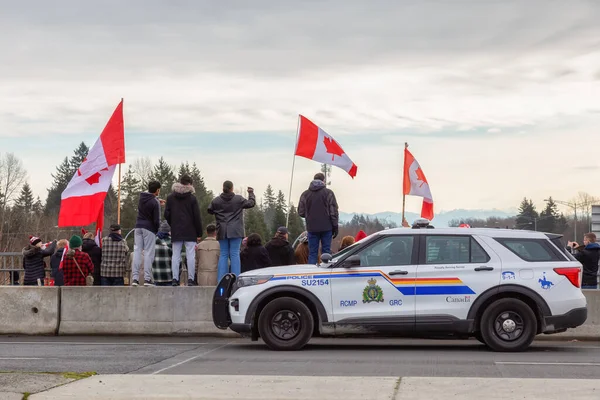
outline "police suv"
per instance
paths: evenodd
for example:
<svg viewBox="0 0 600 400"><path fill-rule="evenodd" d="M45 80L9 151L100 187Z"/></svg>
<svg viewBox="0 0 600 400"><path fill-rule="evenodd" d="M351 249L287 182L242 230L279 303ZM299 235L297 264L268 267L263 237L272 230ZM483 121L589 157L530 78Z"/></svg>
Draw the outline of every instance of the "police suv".
<svg viewBox="0 0 600 400"><path fill-rule="evenodd" d="M260 269L236 276L231 273L222 279L215 292L213 304L213 321L218 328L232 330L256 340L260 337L271 348L277 350L298 350L305 346L313 336L355 335L359 334L413 337L475 337L494 351L525 351L537 335L557 333L582 325L587 317L586 299L581 291L582 266L565 249L557 235L515 230L451 228L447 229L407 229L399 228L376 233L333 256L323 254L321 265L302 265ZM426 222L415 228L431 228Z"/></svg>

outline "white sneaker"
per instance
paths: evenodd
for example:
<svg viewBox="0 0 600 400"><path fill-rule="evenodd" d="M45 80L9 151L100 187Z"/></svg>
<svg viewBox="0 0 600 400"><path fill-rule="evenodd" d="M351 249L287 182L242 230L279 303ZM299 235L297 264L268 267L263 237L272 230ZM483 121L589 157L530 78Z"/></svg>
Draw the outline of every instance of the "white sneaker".
<svg viewBox="0 0 600 400"><path fill-rule="evenodd" d="M150 281L145 281L144 284L145 287L153 287L156 285Z"/></svg>
<svg viewBox="0 0 600 400"><path fill-rule="evenodd" d="M133 280L133 282L131 284L132 287L136 287L139 286L139 282L137 280Z"/></svg>

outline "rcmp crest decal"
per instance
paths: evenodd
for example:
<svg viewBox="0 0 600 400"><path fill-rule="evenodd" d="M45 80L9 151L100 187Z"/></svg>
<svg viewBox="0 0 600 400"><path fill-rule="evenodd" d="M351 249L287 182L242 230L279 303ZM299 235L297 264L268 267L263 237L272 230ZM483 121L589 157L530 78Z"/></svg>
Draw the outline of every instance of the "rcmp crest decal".
<svg viewBox="0 0 600 400"><path fill-rule="evenodd" d="M379 303L384 302L383 292L380 286L375 284L378 282L374 279L370 279L368 282L368 286L366 286L363 292L363 303L370 303L374 302Z"/></svg>

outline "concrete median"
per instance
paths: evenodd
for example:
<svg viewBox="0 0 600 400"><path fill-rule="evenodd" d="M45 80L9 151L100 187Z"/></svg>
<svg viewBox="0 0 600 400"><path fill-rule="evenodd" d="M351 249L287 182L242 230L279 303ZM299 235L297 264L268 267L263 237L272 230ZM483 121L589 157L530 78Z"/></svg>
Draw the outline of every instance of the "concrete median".
<svg viewBox="0 0 600 400"><path fill-rule="evenodd" d="M59 325L59 299L60 293L59 288L49 287L30 287L17 286L13 287L0 287L0 334L31 335L56 335Z"/></svg>
<svg viewBox="0 0 600 400"><path fill-rule="evenodd" d="M214 327L212 320L212 299L214 288L186 287L175 288L171 287L134 288L128 287L63 287L61 297L61 312L60 335L205 335L238 336L232 332L220 330Z"/></svg>

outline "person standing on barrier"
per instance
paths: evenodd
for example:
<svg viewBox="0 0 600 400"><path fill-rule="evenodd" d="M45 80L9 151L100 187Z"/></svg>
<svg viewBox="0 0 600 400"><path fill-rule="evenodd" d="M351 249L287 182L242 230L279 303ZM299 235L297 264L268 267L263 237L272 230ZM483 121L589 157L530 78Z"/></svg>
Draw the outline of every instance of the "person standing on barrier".
<svg viewBox="0 0 600 400"><path fill-rule="evenodd" d="M172 249L173 253L172 260L173 286L180 286L180 266L182 258L182 249L185 244L186 256L186 263L188 271L188 286L197 286L194 280L195 274L195 248L197 239L202 237L202 224L198 202L194 194L196 189L192 186L193 182L190 176L185 175L181 177L180 182L174 184L172 188L172 192L168 197L164 216L171 228Z"/></svg>
<svg viewBox="0 0 600 400"><path fill-rule="evenodd" d="M135 230L134 252L132 278L132 286L139 286L139 271L143 262L144 271L144 286L152 286L152 265L154 260L155 252L156 235L159 229L160 219L160 209L161 201L157 199L160 193L161 184L157 181L151 181L148 185L148 192L142 192L139 199L137 220Z"/></svg>
<svg viewBox="0 0 600 400"><path fill-rule="evenodd" d="M248 195L248 199L234 193L232 181L225 181L223 184L223 193L212 201L207 212L215 216L217 224L217 237L220 247L220 256L218 266L218 282L229 272L229 262L231 265L231 272L238 276L241 272L240 249L245 233L243 215L244 209L249 209L254 207L256 203L254 193L254 189L250 187L247 189Z"/></svg>
<svg viewBox="0 0 600 400"><path fill-rule="evenodd" d="M103 239L101 270L101 286L124 286L124 279L129 251L126 241L123 239L120 225L116 224L110 226L111 233Z"/></svg>
<svg viewBox="0 0 600 400"><path fill-rule="evenodd" d="M157 233L155 256L153 267L153 272L154 282L156 286L171 286L173 281L172 266L172 247L169 224L165 221L162 221L158 234Z"/></svg>
<svg viewBox="0 0 600 400"><path fill-rule="evenodd" d="M199 286L217 286L217 278L218 264L220 256L220 246L216 238L217 227L213 224L211 224L206 227L207 238L201 241L196 248L196 269L198 276L198 282Z"/></svg>
<svg viewBox="0 0 600 400"><path fill-rule="evenodd" d="M24 285L31 286L44 285L45 271L46 264L43 258L51 256L55 252L57 244L55 239L50 246L42 250L42 240L38 237L34 236L30 236L29 245L22 250L23 258L23 267L25 271L24 278Z"/></svg>

